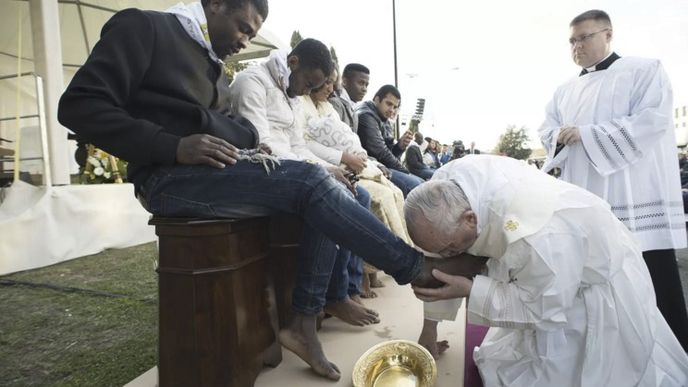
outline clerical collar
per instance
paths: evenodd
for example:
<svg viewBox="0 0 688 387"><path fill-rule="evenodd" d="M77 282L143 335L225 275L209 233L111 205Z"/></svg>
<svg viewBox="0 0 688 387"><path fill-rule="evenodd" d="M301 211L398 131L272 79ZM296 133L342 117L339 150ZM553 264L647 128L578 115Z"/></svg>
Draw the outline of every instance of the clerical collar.
<svg viewBox="0 0 688 387"><path fill-rule="evenodd" d="M580 76L584 75L590 72L605 70L610 67L613 62L621 57L614 52L613 52L606 57L606 58L594 65L590 67L583 69L579 75Z"/></svg>

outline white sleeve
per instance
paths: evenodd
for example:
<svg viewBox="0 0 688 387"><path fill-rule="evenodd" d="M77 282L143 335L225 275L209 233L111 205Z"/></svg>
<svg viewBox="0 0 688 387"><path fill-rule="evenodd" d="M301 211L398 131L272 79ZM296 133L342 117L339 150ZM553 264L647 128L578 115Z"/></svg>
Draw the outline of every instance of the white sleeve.
<svg viewBox="0 0 688 387"><path fill-rule="evenodd" d="M583 250L584 241L573 235L548 233L543 236L536 235L529 243L523 239L513 243L501 259L509 261L512 268L509 272L510 281L506 282L480 275L476 276L469 296L467 310L469 322L482 325L519 329L557 330L567 325L566 311L572 305L580 284L585 254Z"/></svg>
<svg viewBox="0 0 688 387"><path fill-rule="evenodd" d="M291 147L292 152L298 156L302 160L307 160L326 166L330 163L322 159L314 154L308 147L306 143L305 136L303 128L299 125L295 123L289 130L289 139Z"/></svg>
<svg viewBox="0 0 688 387"><path fill-rule="evenodd" d="M424 302L424 318L433 321L454 321L461 306L463 301L463 298L442 300L431 302Z"/></svg>
<svg viewBox="0 0 688 387"><path fill-rule="evenodd" d="M546 108L546 117L538 131L538 135L547 155L545 163L542 169L545 173L546 172L559 165L566 157L568 153L560 152L555 156L557 141L562 125L561 120L557 106L557 92L553 98L548 104Z"/></svg>
<svg viewBox="0 0 688 387"><path fill-rule="evenodd" d="M660 62L655 60L648 66L633 73L632 86L629 98L630 114L625 116L616 117L612 120L579 127L581 133L582 143L591 162L597 172L604 176L623 170L642 158L644 150L653 149L656 143L664 136L666 132L674 129L672 123L672 92L669 80Z"/></svg>
<svg viewBox="0 0 688 387"><path fill-rule="evenodd" d="M232 112L249 120L257 129L259 136L259 142L265 144L270 145L271 141L270 134L270 126L267 117L267 91L260 81L249 73L238 73L228 89Z"/></svg>
<svg viewBox="0 0 688 387"><path fill-rule="evenodd" d="M316 156L332 165L339 166L341 163L343 152L334 148L323 145L313 139L306 133L306 144L309 150Z"/></svg>

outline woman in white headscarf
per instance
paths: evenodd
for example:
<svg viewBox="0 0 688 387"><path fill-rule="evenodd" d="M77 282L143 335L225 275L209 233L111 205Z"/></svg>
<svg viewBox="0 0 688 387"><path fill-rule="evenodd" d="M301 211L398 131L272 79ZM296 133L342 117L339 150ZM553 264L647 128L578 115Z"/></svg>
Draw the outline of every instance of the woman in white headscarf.
<svg viewBox="0 0 688 387"><path fill-rule="evenodd" d="M468 156L440 168L431 181L415 189L408 197L405 211L410 233L415 243L425 250L447 257L463 252L488 257L488 275L478 275L472 280L435 271L433 275L446 285L437 289L414 289L419 298L428 301L466 297L469 322L491 327L484 341L474 352L474 358L486 386L688 386L688 358L657 308L651 280L640 251L632 235L614 215L604 201L585 190L555 179L516 160L494 156Z"/></svg>
<svg viewBox="0 0 688 387"><path fill-rule="evenodd" d="M333 165L343 166L356 173L359 179L358 183L369 192L371 199L371 211L400 238L410 244L411 240L408 235L403 214L404 199L401 190L385 177L380 169L368 160L367 153L363 148L357 134L353 132L351 128L343 122L328 100L338 76L336 69L328 78L322 87L312 91L309 95L301 97L300 113L297 117L297 125L303 128L307 147L315 155ZM378 270L366 265L366 272L374 272ZM374 292L368 292L367 296L374 296Z"/></svg>

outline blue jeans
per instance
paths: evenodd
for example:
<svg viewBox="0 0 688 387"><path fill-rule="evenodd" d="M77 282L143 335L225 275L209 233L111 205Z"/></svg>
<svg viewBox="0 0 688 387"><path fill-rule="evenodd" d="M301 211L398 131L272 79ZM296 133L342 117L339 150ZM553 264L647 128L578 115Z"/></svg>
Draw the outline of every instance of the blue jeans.
<svg viewBox="0 0 688 387"><path fill-rule="evenodd" d="M417 186L421 184L423 180L416 176L407 173L392 169L390 169L391 175L391 180L402 192L405 199L409 192Z"/></svg>
<svg viewBox="0 0 688 387"><path fill-rule="evenodd" d="M410 171L412 174L424 180L429 180L434 174L435 170L431 168L427 167L424 168Z"/></svg>
<svg viewBox="0 0 688 387"><path fill-rule="evenodd" d="M361 294L363 267L363 260L344 247L340 247L336 258L326 296L326 303L331 303L343 301L348 296ZM356 199L360 205L369 210L371 202L370 195L364 188L357 186L356 189L357 192Z"/></svg>
<svg viewBox="0 0 688 387"><path fill-rule="evenodd" d="M293 213L304 220L304 229L296 283L293 295L293 308L297 313L312 315L320 312L325 303L326 293L336 256L336 244L343 246L393 277L400 284L409 283L417 276L423 265L423 255L397 237L369 211L363 207L337 182L321 166L303 162L284 160L276 169L267 174L263 166L245 161L221 169L204 166L161 166L154 170L143 185L137 188L147 204L147 209L155 215L173 217L205 217L209 218L266 215L275 212Z"/></svg>

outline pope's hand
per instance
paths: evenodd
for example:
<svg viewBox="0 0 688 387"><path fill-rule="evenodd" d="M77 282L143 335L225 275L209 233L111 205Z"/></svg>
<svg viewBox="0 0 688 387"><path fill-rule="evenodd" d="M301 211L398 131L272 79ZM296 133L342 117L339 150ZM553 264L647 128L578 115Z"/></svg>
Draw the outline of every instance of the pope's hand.
<svg viewBox="0 0 688 387"><path fill-rule="evenodd" d="M239 157L238 149L223 139L206 134L194 134L181 139L178 145L176 153L176 161L180 164L194 165L203 164L218 168L224 168L227 164L234 165L237 161Z"/></svg>
<svg viewBox="0 0 688 387"><path fill-rule="evenodd" d="M469 296L473 281L463 276L456 276L447 274L436 269L434 269L431 274L438 280L444 283L444 286L437 288L427 288L413 287L413 290L417 298L427 302L431 302L440 300L461 298Z"/></svg>
<svg viewBox="0 0 688 387"><path fill-rule="evenodd" d="M560 132L558 137L557 142L562 144L569 145L575 144L581 140L580 131L577 127L563 127Z"/></svg>

